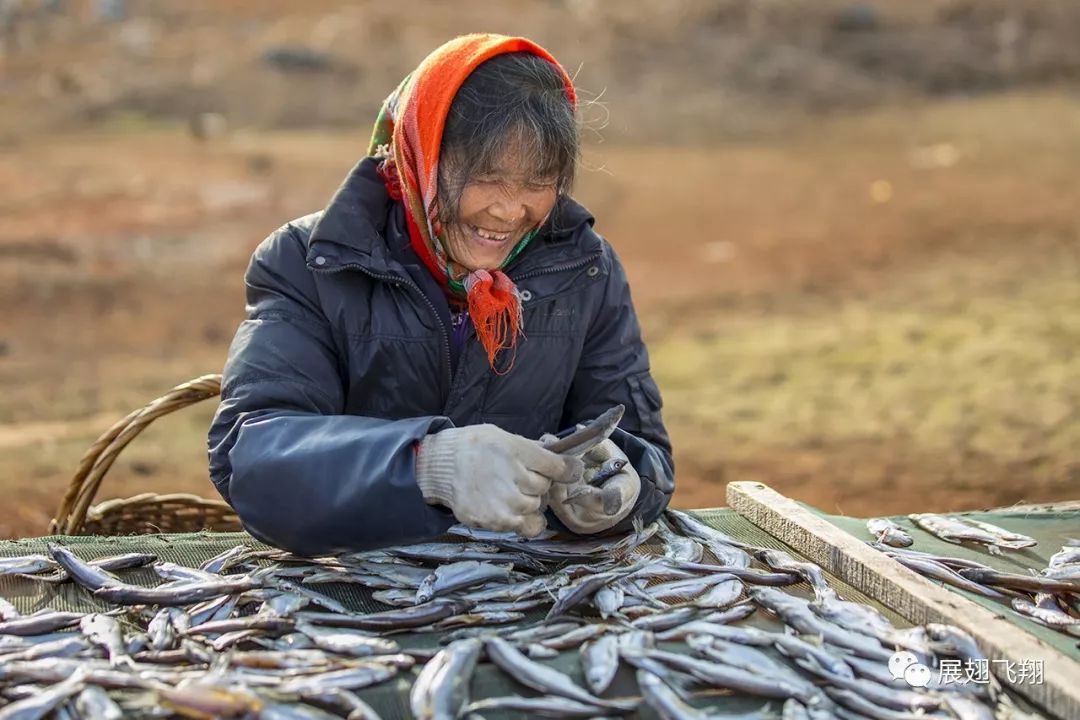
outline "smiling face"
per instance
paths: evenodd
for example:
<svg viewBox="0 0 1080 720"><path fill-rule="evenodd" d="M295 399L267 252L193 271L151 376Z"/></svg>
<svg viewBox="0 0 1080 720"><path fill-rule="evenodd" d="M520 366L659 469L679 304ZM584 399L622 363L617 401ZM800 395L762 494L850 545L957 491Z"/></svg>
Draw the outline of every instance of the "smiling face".
<svg viewBox="0 0 1080 720"><path fill-rule="evenodd" d="M541 225L554 208L560 195L568 193L575 173L578 139L574 108L562 70L548 60L524 51L498 55L480 64L461 85L446 116L439 152L436 205L441 236L455 280L472 270L500 268L528 232Z"/></svg>
<svg viewBox="0 0 1080 720"><path fill-rule="evenodd" d="M454 216L454 221L446 226L444 233L448 253L451 259L469 271L480 269L494 269L500 267L525 234L542 223L552 210L557 200L557 179L539 177L507 161L497 171L484 174L467 182L462 189Z"/></svg>

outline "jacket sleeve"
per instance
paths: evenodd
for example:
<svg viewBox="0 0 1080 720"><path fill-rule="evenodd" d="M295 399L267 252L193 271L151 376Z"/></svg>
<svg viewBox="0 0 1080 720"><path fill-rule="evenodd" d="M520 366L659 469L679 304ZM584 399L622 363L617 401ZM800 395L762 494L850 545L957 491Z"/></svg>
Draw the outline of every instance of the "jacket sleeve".
<svg viewBox="0 0 1080 720"><path fill-rule="evenodd" d="M657 519L666 507L674 490L674 467L671 444L661 416L662 398L650 371L648 352L642 338L625 271L611 246L605 242L602 268L606 273L606 286L601 306L597 309L587 333L583 351L565 404L562 426L568 428L592 418L620 402L626 409L619 426L611 438L623 451L639 474L643 485L633 512L608 532L625 532L631 528L635 517L647 524Z"/></svg>
<svg viewBox="0 0 1080 720"><path fill-rule="evenodd" d="M420 417L394 421L344 414L345 396L340 361L327 320L318 305L314 275L305 266L305 244L288 225L266 239L256 250L246 273L247 315L235 335L224 370L220 404L208 435L210 477L225 500L233 506L249 533L268 543L304 555L364 549L440 535L455 521L451 514L426 504L415 481L415 443L426 435L452 425L446 417Z"/></svg>

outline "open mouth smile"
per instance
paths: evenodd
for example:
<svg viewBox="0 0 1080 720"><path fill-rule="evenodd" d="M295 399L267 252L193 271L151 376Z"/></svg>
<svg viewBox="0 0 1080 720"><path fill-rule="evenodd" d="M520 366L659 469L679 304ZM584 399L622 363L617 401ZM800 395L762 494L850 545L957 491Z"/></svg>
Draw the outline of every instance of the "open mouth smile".
<svg viewBox="0 0 1080 720"><path fill-rule="evenodd" d="M484 245L493 246L500 246L506 244L513 237L513 232L497 232L469 225L468 228L473 239Z"/></svg>

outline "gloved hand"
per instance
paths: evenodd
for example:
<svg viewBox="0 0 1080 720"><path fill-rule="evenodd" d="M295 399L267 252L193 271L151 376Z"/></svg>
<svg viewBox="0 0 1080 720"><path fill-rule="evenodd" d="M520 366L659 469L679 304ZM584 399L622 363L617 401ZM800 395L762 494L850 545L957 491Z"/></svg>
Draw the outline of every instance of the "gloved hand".
<svg viewBox="0 0 1080 720"><path fill-rule="evenodd" d="M641 487L640 477L625 455L612 440L608 439L583 455L586 470L577 482L553 484L549 490L547 501L553 512L571 531L581 534L595 533L611 528L627 516L637 501ZM599 488L589 486L587 481L607 463L615 460L623 460L622 468Z"/></svg>
<svg viewBox="0 0 1080 720"><path fill-rule="evenodd" d="M503 430L495 425L483 424L444 430L426 437L420 444L416 468L417 483L427 503L444 505L450 509L458 521L466 525L496 531L512 531L524 537L537 537L546 527L546 520L541 510L543 497L554 484L565 484L577 482L583 473L583 462L577 458L563 456L544 449L539 442Z"/></svg>

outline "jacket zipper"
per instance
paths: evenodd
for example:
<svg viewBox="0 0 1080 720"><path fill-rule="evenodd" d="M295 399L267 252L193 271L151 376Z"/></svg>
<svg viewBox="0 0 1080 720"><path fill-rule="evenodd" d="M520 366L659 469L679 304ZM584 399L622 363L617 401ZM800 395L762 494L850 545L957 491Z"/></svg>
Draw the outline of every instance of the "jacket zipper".
<svg viewBox="0 0 1080 720"><path fill-rule="evenodd" d="M333 274L347 270L358 270L369 277L395 285L399 284L407 286L413 290L423 299L440 328L443 341L443 356L447 386L448 398L452 391L453 377L449 337L448 332L434 305L418 286L409 279L396 275L376 273L358 263L348 263L332 268L314 268L313 272L325 274Z"/></svg>
<svg viewBox="0 0 1080 720"><path fill-rule="evenodd" d="M401 284L410 288L423 299L440 328L443 342L443 356L447 386L448 398L452 396L453 390L454 374L452 366L449 333L435 307L419 287L409 279L396 275L377 273L357 263L346 263L333 268L313 268L314 273L333 274L347 270L357 270L374 279L394 284ZM601 257L602 253L596 253L585 258L559 266L543 267L520 275L514 280L517 281L547 274L572 270L588 265Z"/></svg>

